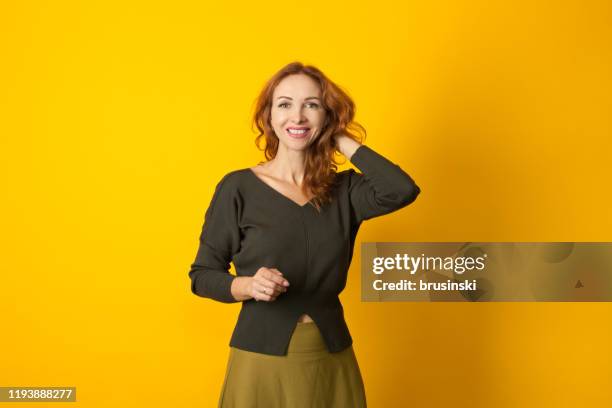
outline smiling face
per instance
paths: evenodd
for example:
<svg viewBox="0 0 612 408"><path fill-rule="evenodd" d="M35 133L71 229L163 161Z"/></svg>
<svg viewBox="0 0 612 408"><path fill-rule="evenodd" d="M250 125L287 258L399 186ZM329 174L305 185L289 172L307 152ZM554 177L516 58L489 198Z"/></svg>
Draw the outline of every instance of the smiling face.
<svg viewBox="0 0 612 408"><path fill-rule="evenodd" d="M325 111L321 102L321 90L317 82L305 74L295 74L285 77L274 89L271 112L271 125L279 139L279 143L288 149L301 150L307 147L315 140L322 130L325 119Z"/></svg>

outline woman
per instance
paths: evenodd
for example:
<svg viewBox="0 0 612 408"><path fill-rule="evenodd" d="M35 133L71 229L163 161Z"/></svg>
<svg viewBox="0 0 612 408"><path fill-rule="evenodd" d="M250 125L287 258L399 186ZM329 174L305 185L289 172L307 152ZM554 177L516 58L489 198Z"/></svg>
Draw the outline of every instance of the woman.
<svg viewBox="0 0 612 408"><path fill-rule="evenodd" d="M354 130L364 130L354 120L354 105L350 97L315 67L295 62L284 67L268 81L257 100L254 122L260 133L255 141L265 138L265 163L227 173L217 185L203 225L198 253L189 273L193 294L226 303L243 302L230 342L230 353L219 406L240 408L253 407L318 407L366 407L365 390L338 295L344 288L357 232L362 221L400 209L414 201L421 190L411 178L398 166L359 142ZM337 173L334 155L337 150L347 158L362 172L351 169ZM234 263L237 275L229 274L230 260Z"/></svg>

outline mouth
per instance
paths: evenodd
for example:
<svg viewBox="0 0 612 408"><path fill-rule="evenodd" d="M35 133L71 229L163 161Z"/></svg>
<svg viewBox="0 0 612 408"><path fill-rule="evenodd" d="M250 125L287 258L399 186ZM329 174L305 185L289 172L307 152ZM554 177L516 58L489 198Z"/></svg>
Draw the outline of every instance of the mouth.
<svg viewBox="0 0 612 408"><path fill-rule="evenodd" d="M287 135L295 139L302 139L306 137L310 134L310 128L304 127L290 127L285 129Z"/></svg>

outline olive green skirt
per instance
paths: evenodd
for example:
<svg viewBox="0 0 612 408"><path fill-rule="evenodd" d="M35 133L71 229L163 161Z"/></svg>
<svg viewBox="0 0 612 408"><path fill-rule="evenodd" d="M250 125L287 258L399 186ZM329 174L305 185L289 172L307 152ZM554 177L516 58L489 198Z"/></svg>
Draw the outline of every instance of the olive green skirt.
<svg viewBox="0 0 612 408"><path fill-rule="evenodd" d="M298 323L290 341L287 355L280 356L251 352L231 347L224 381L218 405L221 408L358 408L366 407L365 391L360 370L352 346L336 353L329 353L318 328L314 322Z"/></svg>

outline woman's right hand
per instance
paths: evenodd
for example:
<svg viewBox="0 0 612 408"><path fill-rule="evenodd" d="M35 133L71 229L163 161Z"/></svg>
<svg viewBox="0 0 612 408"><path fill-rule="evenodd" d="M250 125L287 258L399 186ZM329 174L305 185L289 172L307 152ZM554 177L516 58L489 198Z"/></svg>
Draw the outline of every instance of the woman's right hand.
<svg viewBox="0 0 612 408"><path fill-rule="evenodd" d="M252 277L248 277L245 283L245 293L249 298L253 298L257 301L273 301L282 293L286 292L289 285L289 283L278 269L274 268L260 267Z"/></svg>

